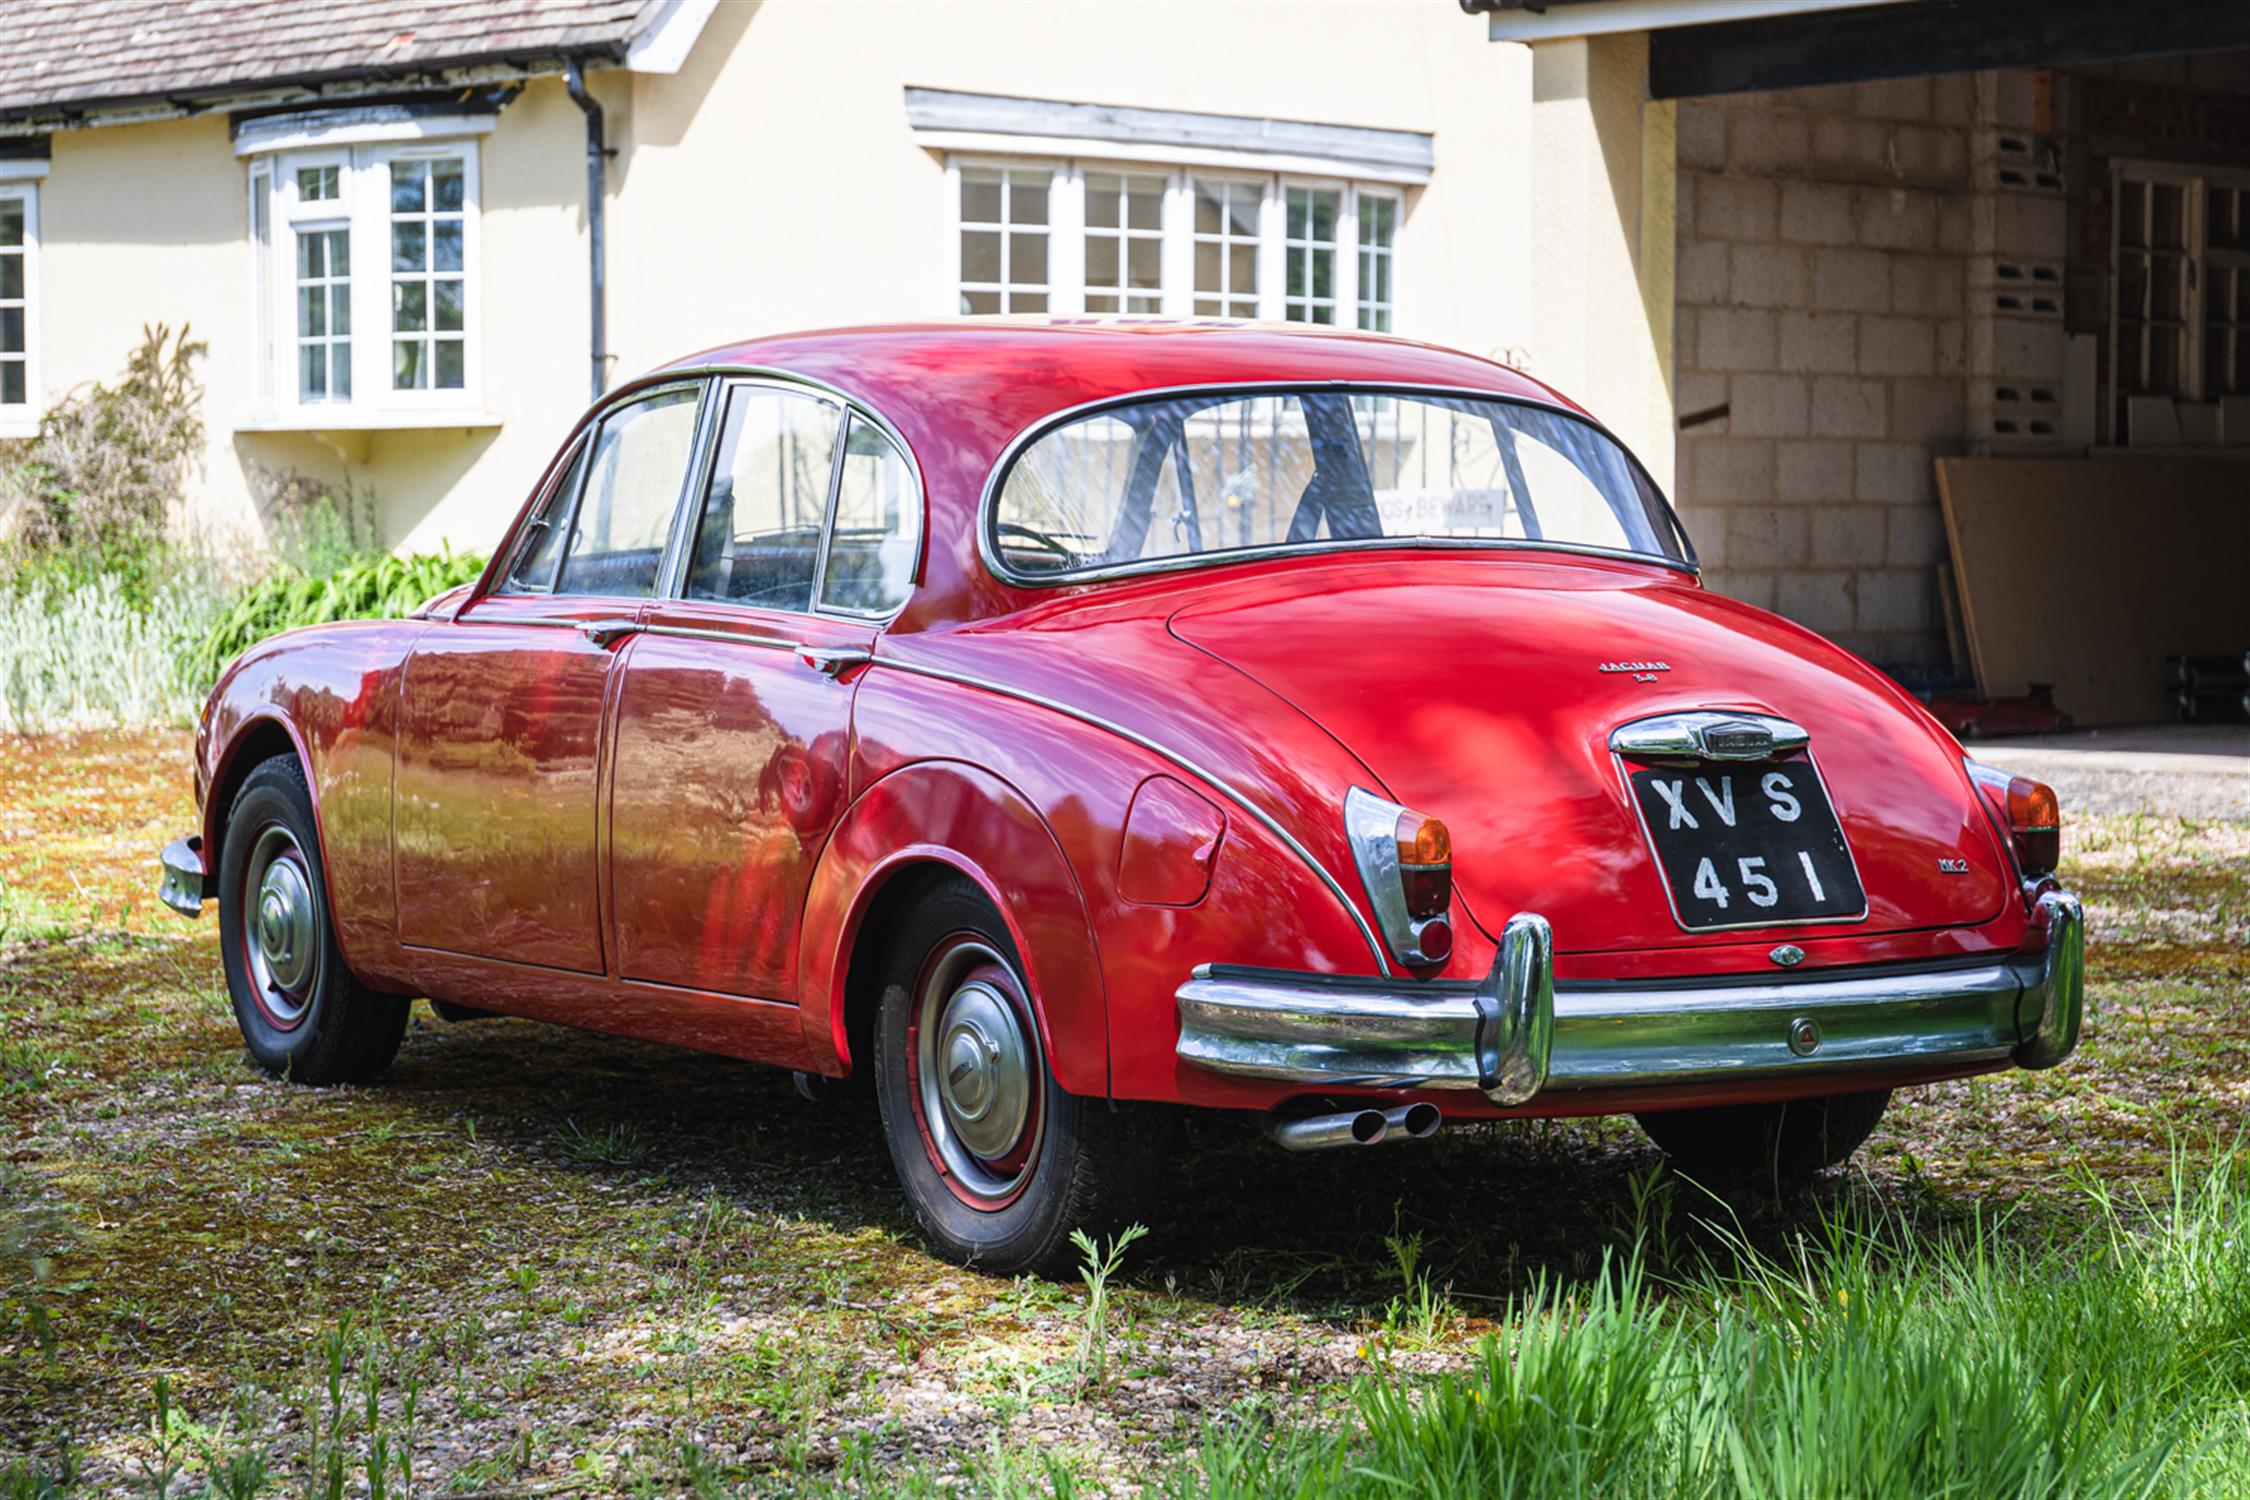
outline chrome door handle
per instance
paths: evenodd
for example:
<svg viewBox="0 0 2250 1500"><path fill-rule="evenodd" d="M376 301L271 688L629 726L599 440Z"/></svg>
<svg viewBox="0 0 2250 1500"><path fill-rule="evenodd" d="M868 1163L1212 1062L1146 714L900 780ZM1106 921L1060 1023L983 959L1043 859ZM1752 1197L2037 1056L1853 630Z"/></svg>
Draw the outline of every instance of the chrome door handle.
<svg viewBox="0 0 2250 1500"><path fill-rule="evenodd" d="M588 640L598 647L606 647L621 639L639 632L644 628L639 620L632 619L603 619L578 622L577 627Z"/></svg>
<svg viewBox="0 0 2250 1500"><path fill-rule="evenodd" d="M850 668L870 662L873 656L869 650L854 648L826 649L805 647L799 649L800 660L831 678L839 677Z"/></svg>

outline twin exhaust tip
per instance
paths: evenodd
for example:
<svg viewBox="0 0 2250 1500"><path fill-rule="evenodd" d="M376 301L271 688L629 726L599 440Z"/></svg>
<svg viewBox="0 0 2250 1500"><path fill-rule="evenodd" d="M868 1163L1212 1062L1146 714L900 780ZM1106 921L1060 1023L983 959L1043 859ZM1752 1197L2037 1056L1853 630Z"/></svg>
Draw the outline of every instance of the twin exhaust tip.
<svg viewBox="0 0 2250 1500"><path fill-rule="evenodd" d="M1299 1152L1351 1146L1370 1146L1386 1142L1427 1140L1436 1134L1443 1122L1440 1109L1431 1103L1423 1102L1383 1110L1371 1107L1357 1110L1268 1121L1267 1134L1286 1150Z"/></svg>

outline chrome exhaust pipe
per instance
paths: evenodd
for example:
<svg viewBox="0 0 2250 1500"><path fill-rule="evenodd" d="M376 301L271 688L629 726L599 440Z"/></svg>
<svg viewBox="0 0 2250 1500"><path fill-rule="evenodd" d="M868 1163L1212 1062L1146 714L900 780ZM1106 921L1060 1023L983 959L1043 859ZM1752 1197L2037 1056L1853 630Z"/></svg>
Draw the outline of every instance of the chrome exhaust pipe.
<svg viewBox="0 0 2250 1500"><path fill-rule="evenodd" d="M1300 1152L1351 1146L1367 1146L1396 1141L1420 1141L1430 1139L1442 1125L1442 1112L1434 1105L1424 1102L1383 1110L1371 1108L1306 1117L1268 1120L1267 1134L1287 1151Z"/></svg>
<svg viewBox="0 0 2250 1500"><path fill-rule="evenodd" d="M1436 1105L1425 1101L1385 1111L1386 1129L1385 1140L1424 1141L1434 1136L1442 1126L1442 1113Z"/></svg>
<svg viewBox="0 0 2250 1500"><path fill-rule="evenodd" d="M1296 1118L1269 1120L1266 1133L1285 1150L1302 1152L1341 1147L1374 1145L1385 1139L1391 1124L1384 1112L1373 1107L1359 1110Z"/></svg>

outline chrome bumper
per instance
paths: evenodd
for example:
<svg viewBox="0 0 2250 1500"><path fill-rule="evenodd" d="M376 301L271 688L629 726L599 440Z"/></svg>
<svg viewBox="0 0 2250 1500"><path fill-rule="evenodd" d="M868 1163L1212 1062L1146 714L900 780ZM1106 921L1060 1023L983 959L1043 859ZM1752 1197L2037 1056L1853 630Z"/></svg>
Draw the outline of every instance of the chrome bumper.
<svg viewBox="0 0 2250 1500"><path fill-rule="evenodd" d="M2060 1063L2076 1046L2083 1008L2083 913L2075 896L2049 891L2035 908L2046 937L2044 950L1972 966L1921 966L1689 982L1619 981L1554 985L1551 933L1545 919L1525 913L1508 922L1494 968L1482 983L1436 981L1422 985L1216 965L1200 966L1178 992L1181 1059L1221 1073L1332 1088L1478 1089L1497 1104L1518 1106L1547 1091L1605 1090L2004 1061L2036 1069Z"/></svg>
<svg viewBox="0 0 2250 1500"><path fill-rule="evenodd" d="M201 837L191 835L174 841L165 847L160 857L161 877L158 895L165 905L186 916L199 916L204 902L208 896L208 879L203 858Z"/></svg>

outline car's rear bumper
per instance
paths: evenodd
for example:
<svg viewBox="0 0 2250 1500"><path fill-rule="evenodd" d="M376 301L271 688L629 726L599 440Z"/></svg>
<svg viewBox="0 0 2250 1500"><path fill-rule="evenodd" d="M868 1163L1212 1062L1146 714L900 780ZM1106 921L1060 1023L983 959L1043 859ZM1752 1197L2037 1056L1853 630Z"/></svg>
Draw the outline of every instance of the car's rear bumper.
<svg viewBox="0 0 2250 1500"><path fill-rule="evenodd" d="M209 885L200 836L191 835L175 840L164 848L160 857L160 877L159 896L165 905L186 916L198 916L209 893Z"/></svg>
<svg viewBox="0 0 2250 1500"><path fill-rule="evenodd" d="M1509 922L1493 970L1482 983L1436 981L1421 984L1218 965L1202 966L1178 991L1181 1059L1215 1072L1334 1089L1477 1089L1497 1105L1516 1106L1553 1091L1658 1089L1695 1084L1837 1075L1840 1090L1854 1073L1967 1070L2011 1062L2030 1068L2053 1066L2075 1049L2083 1008L2083 914L2075 896L2050 890L2036 904L2043 947L1968 966L1899 966L1676 983L1632 981L1556 985L1548 924L1530 913Z"/></svg>

